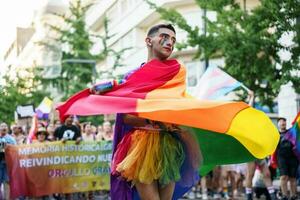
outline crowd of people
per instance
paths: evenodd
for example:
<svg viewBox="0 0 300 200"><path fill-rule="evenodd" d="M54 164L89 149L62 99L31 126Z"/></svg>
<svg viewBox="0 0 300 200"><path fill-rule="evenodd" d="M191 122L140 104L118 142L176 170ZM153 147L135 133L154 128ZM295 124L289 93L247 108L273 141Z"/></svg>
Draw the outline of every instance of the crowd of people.
<svg viewBox="0 0 300 200"><path fill-rule="evenodd" d="M183 197L189 199L246 199L250 200L254 198L263 198L271 200L277 199L290 200L297 199L297 178L299 179L298 161L293 152L293 145L289 141L285 140L284 135L286 131L286 118L278 118L278 125L279 131L282 135L276 151L273 155L268 158L248 163L219 166L216 167L205 176L204 175L196 186ZM39 123L36 135L36 140L33 140L33 143L39 142L54 141L60 140L65 143L68 140L73 140L79 143L82 141L111 141L113 138L113 127L110 121L106 121L100 125L96 126L88 122L80 123L71 116L66 119L64 125L57 121L54 123L48 123L44 121ZM1 123L0 127L1 139L0 167L1 195L1 199L9 199L9 182L4 155L4 148L5 144L10 144L17 145L26 144L28 140L28 134L24 131L24 127L17 124L13 124L9 126L5 123ZM78 195L77 199L94 199L96 194L108 197L108 193L103 191L75 194L54 194L51 199L73 199L74 195ZM275 189L272 183L274 180L279 180L280 187ZM46 196L41 199L50 199L49 196ZM25 197L21 197L18 199L25 199ZM288 182L291 182L288 188Z"/></svg>
<svg viewBox="0 0 300 200"><path fill-rule="evenodd" d="M269 200L281 199L284 200L295 200L298 198L297 193L297 188L300 178L300 173L299 162L294 152L294 145L284 136L287 131L286 118L278 118L278 129L280 133L280 141L274 154L267 158L248 163L229 165L219 166L214 169L207 175L201 178L201 180L198 185L194 187L190 192L185 195L185 198L190 199L218 199L222 198L227 199L244 199L251 200L255 198L258 199L262 198ZM274 187L273 183L277 180L279 181L278 187Z"/></svg>

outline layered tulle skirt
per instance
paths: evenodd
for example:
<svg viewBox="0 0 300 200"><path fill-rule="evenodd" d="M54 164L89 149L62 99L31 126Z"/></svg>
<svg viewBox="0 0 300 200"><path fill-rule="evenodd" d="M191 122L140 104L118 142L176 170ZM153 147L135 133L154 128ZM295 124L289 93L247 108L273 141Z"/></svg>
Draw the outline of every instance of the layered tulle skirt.
<svg viewBox="0 0 300 200"><path fill-rule="evenodd" d="M184 145L177 133L164 131L152 130L146 130L138 129L126 134L118 145L112 161L112 173L132 182L134 185L136 182L149 184L155 180L157 180L161 186L166 185L172 181L176 182L181 178L180 174L180 170L185 158L185 150Z"/></svg>

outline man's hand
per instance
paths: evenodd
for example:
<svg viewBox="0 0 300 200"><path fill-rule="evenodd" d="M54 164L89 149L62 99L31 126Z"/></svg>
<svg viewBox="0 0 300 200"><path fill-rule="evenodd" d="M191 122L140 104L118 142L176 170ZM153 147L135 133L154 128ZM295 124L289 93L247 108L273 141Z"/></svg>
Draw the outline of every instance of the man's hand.
<svg viewBox="0 0 300 200"><path fill-rule="evenodd" d="M90 89L90 93L93 94L100 95L101 93L101 92L96 90L96 85L92 86Z"/></svg>
<svg viewBox="0 0 300 200"><path fill-rule="evenodd" d="M80 137L76 139L75 143L76 145L80 144L81 140L82 141L81 137Z"/></svg>
<svg viewBox="0 0 300 200"><path fill-rule="evenodd" d="M95 94L99 95L109 91L112 89L115 84L115 81L103 81L105 82L98 83L94 85L90 88L90 92L91 94Z"/></svg>
<svg viewBox="0 0 300 200"><path fill-rule="evenodd" d="M66 143L67 139L65 138L63 138L61 139L62 143Z"/></svg>

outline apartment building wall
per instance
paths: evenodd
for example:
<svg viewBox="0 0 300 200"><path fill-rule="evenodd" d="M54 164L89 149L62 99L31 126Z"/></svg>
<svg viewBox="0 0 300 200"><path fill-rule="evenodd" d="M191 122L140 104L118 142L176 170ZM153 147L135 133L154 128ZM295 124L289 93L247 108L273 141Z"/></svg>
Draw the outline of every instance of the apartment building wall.
<svg viewBox="0 0 300 200"><path fill-rule="evenodd" d="M103 20L106 15L109 20L109 30L111 34L116 34L113 40L111 40L109 45L115 49L119 49L129 47L133 48L125 53L123 62L126 67L119 68L117 73L123 73L137 67L146 60L147 50L145 46L144 39L148 29L153 25L163 22L158 14L151 10L147 4L142 0L103 0L96 4L87 17L87 23L92 31L99 34L103 33ZM194 26L198 26L203 31L202 11L194 1L178 0L168 0L158 1L152 1L160 6L168 8L174 8L178 11ZM193 90L199 79L205 70L204 62L192 59L195 52L194 48L189 48L182 51L174 51L173 56L186 65L187 69L187 83L189 92ZM279 116L287 117L289 123L299 110L299 96L293 90L291 85L287 85L282 87L281 91L278 97L278 105L279 111L278 115L273 115L274 117ZM237 2L245 9L250 10L259 4L259 0L238 0ZM97 64L98 71L105 71L109 69L112 64L112 59L108 58L107 60ZM209 61L209 65L224 66L224 59L213 59ZM186 36L185 32L177 28L177 40L181 42L185 40ZM214 13L208 11L207 15L211 18L215 17ZM94 48L97 49L101 49L101 44L97 43Z"/></svg>

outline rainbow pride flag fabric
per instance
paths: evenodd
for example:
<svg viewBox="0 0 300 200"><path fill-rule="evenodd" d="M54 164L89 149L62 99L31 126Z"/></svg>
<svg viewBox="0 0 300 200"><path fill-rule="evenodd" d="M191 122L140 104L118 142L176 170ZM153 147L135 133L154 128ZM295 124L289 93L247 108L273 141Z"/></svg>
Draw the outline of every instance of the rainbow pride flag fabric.
<svg viewBox="0 0 300 200"><path fill-rule="evenodd" d="M225 95L238 87L242 86L242 83L238 81L222 70L220 68L216 67L209 67L201 77L196 87L196 91L195 89L193 95L199 99L213 100L224 96Z"/></svg>
<svg viewBox="0 0 300 200"><path fill-rule="evenodd" d="M242 102L228 102L199 100L186 94L186 86L185 82L186 74L185 68L175 60L168 60L163 62L156 60L152 60L141 67L137 70L123 83L114 87L112 90L102 95L91 95L88 88L76 94L70 98L63 104L57 108L60 114L62 120L68 115L94 115L114 113L131 113L143 118L159 121L172 123L188 127L196 136L203 159L200 170L203 174L216 165L246 162L251 160L263 158L273 153L279 141L279 134L276 128L268 117L264 113L253 108Z"/></svg>
<svg viewBox="0 0 300 200"><path fill-rule="evenodd" d="M53 103L53 101L47 97L44 97L44 98L37 108L35 110L36 113L38 118L41 119L48 119L49 117L49 113L51 112L51 108Z"/></svg>
<svg viewBox="0 0 300 200"><path fill-rule="evenodd" d="M296 156L297 156L298 160L300 160L300 112L299 112L293 122L292 121L293 126L289 129L288 130L285 136L289 141L291 141L294 147L293 149Z"/></svg>

